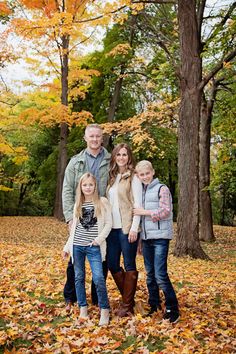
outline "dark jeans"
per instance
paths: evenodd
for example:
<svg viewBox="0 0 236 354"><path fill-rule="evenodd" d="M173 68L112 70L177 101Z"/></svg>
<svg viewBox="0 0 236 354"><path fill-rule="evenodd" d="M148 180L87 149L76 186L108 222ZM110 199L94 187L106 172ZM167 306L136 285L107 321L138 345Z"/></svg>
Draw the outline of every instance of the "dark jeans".
<svg viewBox="0 0 236 354"><path fill-rule="evenodd" d="M142 242L143 248L143 254L145 267L147 275L147 284L149 295L149 303L151 307L158 307L160 304L159 294L158 287L163 291L165 297L166 309L169 310L178 311L178 303L175 292L172 285L167 272L167 261L169 246L169 240L165 239L153 239L151 240L146 240Z"/></svg>
<svg viewBox="0 0 236 354"><path fill-rule="evenodd" d="M67 270L67 279L64 288L63 294L66 302L70 302L75 303L77 300L75 286L75 277L74 266L73 266L71 258L70 258L68 263ZM93 304L97 304L98 303L98 299L95 285L93 281L91 283L91 295ZM108 271L107 264L106 260L102 262L103 270L103 274L106 281Z"/></svg>
<svg viewBox="0 0 236 354"><path fill-rule="evenodd" d="M119 272L121 269L120 262L121 252L124 260L124 265L125 271L136 271L136 257L138 242L138 240L132 243L128 242L128 234L123 234L122 229L112 229L107 239L107 258L108 268L113 274Z"/></svg>

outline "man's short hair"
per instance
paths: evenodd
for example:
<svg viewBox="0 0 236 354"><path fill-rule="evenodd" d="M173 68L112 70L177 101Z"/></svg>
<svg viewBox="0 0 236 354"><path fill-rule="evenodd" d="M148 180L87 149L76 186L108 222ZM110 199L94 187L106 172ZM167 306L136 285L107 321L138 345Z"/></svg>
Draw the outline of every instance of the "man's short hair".
<svg viewBox="0 0 236 354"><path fill-rule="evenodd" d="M135 168L136 172L138 172L143 169L146 168L151 169L149 170L154 170L151 162L147 160L143 160L139 162L138 162Z"/></svg>
<svg viewBox="0 0 236 354"><path fill-rule="evenodd" d="M88 131L88 130L93 129L99 129L103 134L103 130L99 124L95 123L91 124L87 125L87 126L85 130L85 136L86 134Z"/></svg>

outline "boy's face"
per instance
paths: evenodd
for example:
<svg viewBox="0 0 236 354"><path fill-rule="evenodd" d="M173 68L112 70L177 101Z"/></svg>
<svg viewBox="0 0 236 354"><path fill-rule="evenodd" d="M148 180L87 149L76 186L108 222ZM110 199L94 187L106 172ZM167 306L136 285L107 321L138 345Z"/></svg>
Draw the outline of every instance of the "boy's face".
<svg viewBox="0 0 236 354"><path fill-rule="evenodd" d="M143 184L147 185L151 183L153 179L154 175L154 170L149 168L145 168L147 167L143 168L137 171L137 173L138 177Z"/></svg>

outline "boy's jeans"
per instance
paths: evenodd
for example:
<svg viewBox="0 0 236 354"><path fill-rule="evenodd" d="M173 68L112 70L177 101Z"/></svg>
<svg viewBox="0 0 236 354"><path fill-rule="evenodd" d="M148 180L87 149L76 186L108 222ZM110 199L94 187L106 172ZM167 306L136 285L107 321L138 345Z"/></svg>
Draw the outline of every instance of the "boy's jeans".
<svg viewBox="0 0 236 354"><path fill-rule="evenodd" d="M144 262L147 275L147 285L149 293L149 303L151 307L159 307L160 303L158 287L164 292L166 307L167 310L178 311L178 303L175 292L172 285L167 272L167 261L169 246L169 239L152 239L150 240L143 240L142 244L143 246L143 250Z"/></svg>
<svg viewBox="0 0 236 354"><path fill-rule="evenodd" d="M98 298L98 304L101 309L109 309L109 304L106 286L103 274L102 262L100 248L99 246L80 246L74 245L73 248L74 265L75 275L75 281L76 293L79 307L87 306L85 284L85 260L87 256L91 269L92 273L92 277L96 287Z"/></svg>

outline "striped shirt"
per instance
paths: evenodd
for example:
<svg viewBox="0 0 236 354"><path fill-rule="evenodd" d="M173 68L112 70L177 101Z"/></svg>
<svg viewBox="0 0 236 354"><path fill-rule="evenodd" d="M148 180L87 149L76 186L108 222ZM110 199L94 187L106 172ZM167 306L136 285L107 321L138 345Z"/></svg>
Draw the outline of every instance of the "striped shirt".
<svg viewBox="0 0 236 354"><path fill-rule="evenodd" d="M159 206L158 210L154 211L151 213L151 217L153 222L156 222L160 220L164 219L168 217L171 211L171 198L169 189L165 186L162 186L159 193L160 198L159 202Z"/></svg>
<svg viewBox="0 0 236 354"><path fill-rule="evenodd" d="M98 228L97 219L94 215L94 205L90 202L84 202L82 206L82 217L80 217L78 222L76 226L74 238L73 245L86 246L88 246L98 235Z"/></svg>

